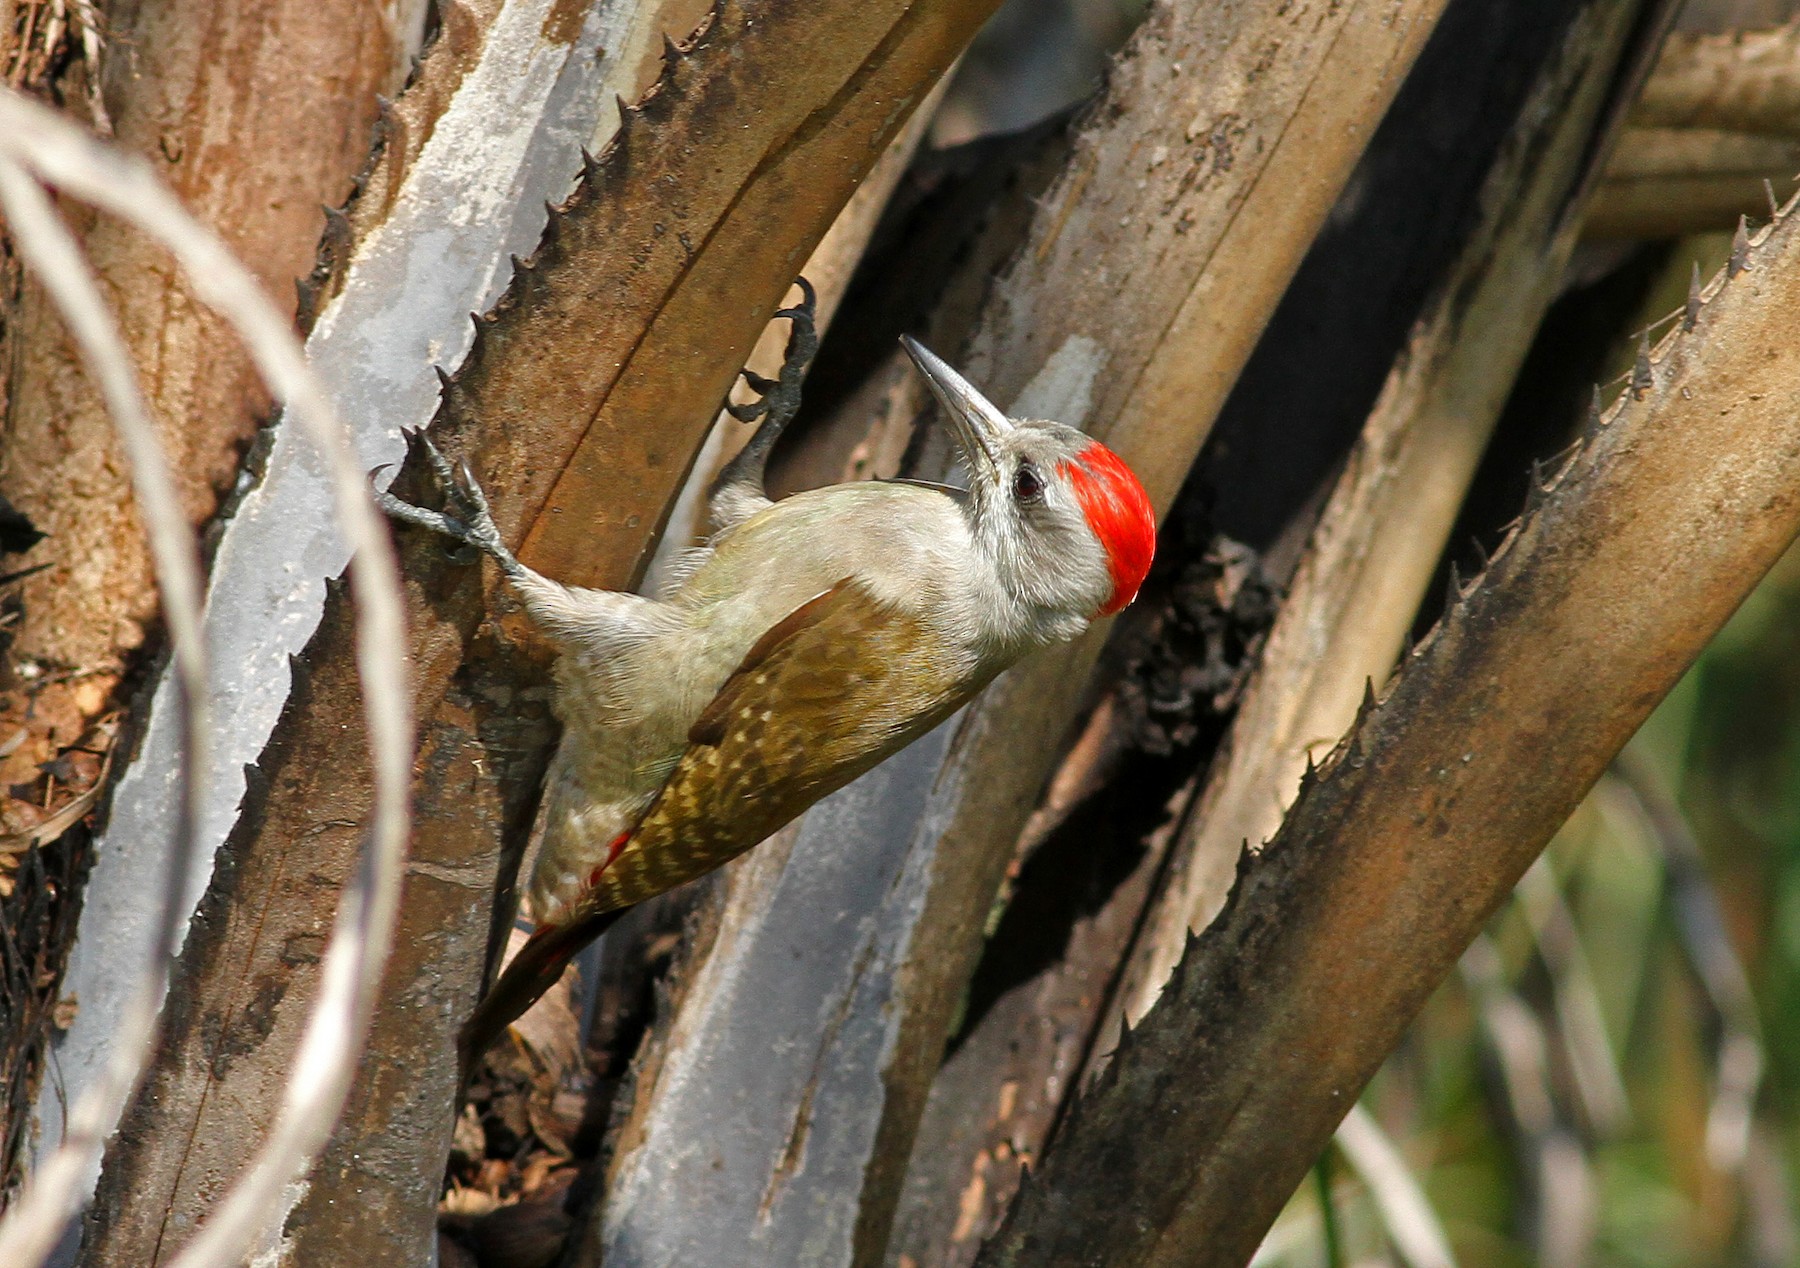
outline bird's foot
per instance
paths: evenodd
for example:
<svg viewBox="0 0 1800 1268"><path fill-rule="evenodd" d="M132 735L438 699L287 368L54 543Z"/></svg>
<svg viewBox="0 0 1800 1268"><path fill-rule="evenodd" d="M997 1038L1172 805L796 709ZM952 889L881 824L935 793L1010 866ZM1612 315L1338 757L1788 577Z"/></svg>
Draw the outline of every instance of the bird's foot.
<svg viewBox="0 0 1800 1268"><path fill-rule="evenodd" d="M799 409L804 372L818 349L816 325L816 292L806 278L800 276L795 282L803 294L800 303L777 311L773 316L790 320L790 330L779 377L771 380L744 368L740 373L747 385L759 395L757 400L740 405L727 403L726 410L735 418L745 423L765 419L758 435L765 431L779 432Z"/></svg>
<svg viewBox="0 0 1800 1268"><path fill-rule="evenodd" d="M406 502L385 489L372 490L376 505L390 518L430 530L493 557L509 576L521 568L503 542L481 486L465 462L455 467L421 430L404 430L409 452L419 453L443 492L446 510L440 512ZM385 468L377 468L370 472L371 478Z"/></svg>
<svg viewBox="0 0 1800 1268"><path fill-rule="evenodd" d="M783 364L778 379L770 380L745 369L741 373L746 383L759 394L758 399L739 406L726 401L725 410L741 422L761 421L753 436L723 469L709 492L716 528L728 525L737 516L720 510L727 505L754 506L766 505L764 478L768 457L781 433L798 411L805 370L819 347L815 322L816 294L810 283L803 276L796 280L802 294L801 302L774 315L790 320L790 331Z"/></svg>

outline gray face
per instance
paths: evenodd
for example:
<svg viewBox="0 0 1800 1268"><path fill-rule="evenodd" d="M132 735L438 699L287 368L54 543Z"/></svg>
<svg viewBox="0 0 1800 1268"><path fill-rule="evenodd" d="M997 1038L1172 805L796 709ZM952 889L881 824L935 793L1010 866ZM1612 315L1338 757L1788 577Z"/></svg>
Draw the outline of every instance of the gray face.
<svg viewBox="0 0 1800 1268"><path fill-rule="evenodd" d="M1025 507L1044 502L1043 495L1059 484L1059 468L1073 461L1093 443L1085 434L1064 424L1046 420L1016 420L994 445L997 479L993 482L1008 494L1015 505Z"/></svg>
<svg viewBox="0 0 1800 1268"><path fill-rule="evenodd" d="M999 479L989 487L987 536L1002 559L1012 589L1049 619L1062 616L1091 619L1105 602L1112 591L1111 573L1103 551L1078 500L1068 473L1078 456L1093 442L1078 430L1053 421L1025 420L1016 423L997 448Z"/></svg>
<svg viewBox="0 0 1800 1268"><path fill-rule="evenodd" d="M1068 638L1097 613L1111 592L1111 575L1105 555L1067 478L1070 465L1093 442L1075 428L1048 420L1009 420L951 367L909 338L903 342L942 406L942 413L968 469L970 516L1004 586L1024 609L1031 625L1057 638Z"/></svg>

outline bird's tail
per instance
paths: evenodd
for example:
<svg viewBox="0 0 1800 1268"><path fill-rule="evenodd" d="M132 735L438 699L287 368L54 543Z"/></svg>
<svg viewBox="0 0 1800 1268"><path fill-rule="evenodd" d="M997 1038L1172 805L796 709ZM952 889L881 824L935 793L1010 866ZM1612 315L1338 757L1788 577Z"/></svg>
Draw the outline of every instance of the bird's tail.
<svg viewBox="0 0 1800 1268"><path fill-rule="evenodd" d="M462 1084L465 1088L477 1062L499 1035L557 982L573 956L612 925L627 908L622 908L574 919L562 925L540 927L524 944L480 1002L459 1035L459 1059Z"/></svg>

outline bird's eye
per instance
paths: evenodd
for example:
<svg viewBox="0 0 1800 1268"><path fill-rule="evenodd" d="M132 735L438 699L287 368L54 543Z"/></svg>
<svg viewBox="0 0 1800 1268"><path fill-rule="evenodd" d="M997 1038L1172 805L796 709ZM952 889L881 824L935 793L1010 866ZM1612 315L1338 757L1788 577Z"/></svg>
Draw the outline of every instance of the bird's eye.
<svg viewBox="0 0 1800 1268"><path fill-rule="evenodd" d="M1021 464L1014 474L1012 488L1015 499L1021 502L1030 502L1038 500L1043 495L1043 483L1035 469L1028 464Z"/></svg>

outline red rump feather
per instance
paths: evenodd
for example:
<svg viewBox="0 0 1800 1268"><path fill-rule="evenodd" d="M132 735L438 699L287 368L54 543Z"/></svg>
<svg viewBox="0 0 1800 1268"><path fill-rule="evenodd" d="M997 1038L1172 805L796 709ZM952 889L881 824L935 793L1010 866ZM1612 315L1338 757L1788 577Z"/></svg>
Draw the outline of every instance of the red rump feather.
<svg viewBox="0 0 1800 1268"><path fill-rule="evenodd" d="M1108 447L1095 440L1072 461L1059 464L1059 473L1068 479L1089 525L1106 552L1114 590L1099 615L1115 614L1133 601L1150 567L1156 545L1156 517L1146 493L1130 468Z"/></svg>
<svg viewBox="0 0 1800 1268"><path fill-rule="evenodd" d="M591 871L586 884L590 889L598 885L601 877L607 868L616 858L630 840L631 832L628 830L621 833L610 843L606 859Z"/></svg>

